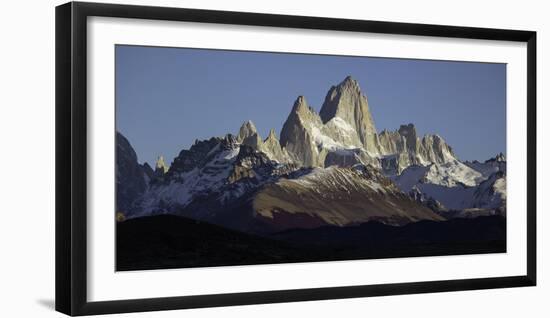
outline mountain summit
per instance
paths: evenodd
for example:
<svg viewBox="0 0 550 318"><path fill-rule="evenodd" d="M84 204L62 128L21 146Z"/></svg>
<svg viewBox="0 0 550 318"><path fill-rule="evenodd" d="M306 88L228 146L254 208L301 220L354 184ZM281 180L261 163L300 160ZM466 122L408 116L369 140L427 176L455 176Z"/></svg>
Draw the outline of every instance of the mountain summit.
<svg viewBox="0 0 550 318"><path fill-rule="evenodd" d="M401 125L398 130L392 132L385 130L378 134L376 128L367 99L356 80L349 76L339 84L330 88L319 113L309 106L305 97L299 96L295 102L281 132L281 145L286 148L294 161L304 166L315 167L325 167L329 165L353 162L373 165L393 174L397 174L407 167L412 164L426 165L432 162L443 163L456 159L451 147L446 144L445 140L438 135L426 135L421 137L417 135L416 128L413 124Z"/></svg>
<svg viewBox="0 0 550 318"><path fill-rule="evenodd" d="M371 153L379 153L377 133L373 119L366 96L362 94L359 84L351 76L347 76L341 83L336 86L332 86L328 92L319 114L324 124L336 117L340 118L354 129L365 149Z"/></svg>
<svg viewBox="0 0 550 318"><path fill-rule="evenodd" d="M241 127L237 136L237 141L242 142L247 138L251 137L258 134L256 127L252 121L248 120L249 121L244 122Z"/></svg>
<svg viewBox="0 0 550 318"><path fill-rule="evenodd" d="M291 111L281 130L280 139L281 146L285 147L289 152L295 161L305 166L319 166L323 164L319 159L319 151L315 142L314 130L317 131L322 124L320 117L313 108L309 107L304 96L299 96L294 103Z"/></svg>
<svg viewBox="0 0 550 318"><path fill-rule="evenodd" d="M164 160L164 158L162 155L158 157L155 166L155 171L159 173L164 174L167 172L168 172L169 168L166 164Z"/></svg>

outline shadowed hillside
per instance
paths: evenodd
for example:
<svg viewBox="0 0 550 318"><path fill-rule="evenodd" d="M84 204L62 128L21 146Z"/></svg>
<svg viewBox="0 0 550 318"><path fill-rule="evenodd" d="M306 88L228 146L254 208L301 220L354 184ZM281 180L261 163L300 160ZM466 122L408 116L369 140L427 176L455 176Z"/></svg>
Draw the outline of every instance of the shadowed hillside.
<svg viewBox="0 0 550 318"><path fill-rule="evenodd" d="M299 229L280 232L269 237L259 237L225 229L221 227L176 216L163 215L129 220L117 224L117 271L134 270L256 264L341 260L358 259L425 256L506 252L505 240L506 232L505 218L500 216L479 217L474 219L454 219L447 222L422 221L399 227L385 225L377 222L368 222L360 225L347 227L326 226L314 229Z"/></svg>

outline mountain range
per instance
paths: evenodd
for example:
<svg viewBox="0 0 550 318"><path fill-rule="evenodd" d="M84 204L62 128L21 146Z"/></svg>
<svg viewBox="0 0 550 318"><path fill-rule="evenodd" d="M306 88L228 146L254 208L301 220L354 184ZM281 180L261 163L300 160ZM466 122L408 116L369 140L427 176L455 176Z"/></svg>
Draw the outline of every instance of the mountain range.
<svg viewBox="0 0 550 318"><path fill-rule="evenodd" d="M127 138L120 133L116 132L116 151L117 213L127 219L164 214L176 215L243 232L257 234L273 233L293 229L312 229L327 226L347 227L373 221L392 226L402 226L420 221L442 222L455 218L473 218L481 216L506 214L506 161L503 153L483 162L462 162L442 137L436 134L419 136L414 125L407 123L394 130L377 131L367 98L356 81L348 76L340 84L330 87L318 114L307 102L305 96L299 96L294 103L279 135L272 129L264 140L251 120L245 121L236 134L230 134L197 141L188 149L182 149L169 165L160 156L153 169L148 163L140 164L136 154Z"/></svg>

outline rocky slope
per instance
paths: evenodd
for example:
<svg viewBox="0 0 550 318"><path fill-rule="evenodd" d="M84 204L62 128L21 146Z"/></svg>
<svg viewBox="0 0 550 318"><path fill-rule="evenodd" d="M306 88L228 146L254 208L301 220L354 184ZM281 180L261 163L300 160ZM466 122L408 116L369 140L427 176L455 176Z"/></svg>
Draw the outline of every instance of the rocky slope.
<svg viewBox="0 0 550 318"><path fill-rule="evenodd" d="M148 177L143 168L138 162L136 154L130 143L122 134L117 132L115 137L116 147L116 210L123 213L130 210L137 199L141 197L146 190L148 181Z"/></svg>
<svg viewBox="0 0 550 318"><path fill-rule="evenodd" d="M267 184L254 196L253 203L254 211L279 228L300 227L306 228L327 225L334 225L343 226L357 224L375 220L385 224L394 225L400 225L421 220L433 220L440 221L444 219L424 206L418 204L408 196L403 193L388 179L382 175L374 168L359 164L351 168L343 168L334 166L327 168L315 168L311 172L296 178L283 178L273 183ZM293 227L286 224L293 223Z"/></svg>

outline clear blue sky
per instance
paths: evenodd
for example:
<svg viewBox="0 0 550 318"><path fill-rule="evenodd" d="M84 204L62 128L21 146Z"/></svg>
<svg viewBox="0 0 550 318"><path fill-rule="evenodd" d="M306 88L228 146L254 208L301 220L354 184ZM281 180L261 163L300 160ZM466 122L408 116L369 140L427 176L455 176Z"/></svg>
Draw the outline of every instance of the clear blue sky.
<svg viewBox="0 0 550 318"><path fill-rule="evenodd" d="M171 162L181 149L187 148L197 139L203 139L237 132L244 120L253 120L262 137L266 137L270 128L275 128L278 135L297 96L304 95L311 106L319 111L328 89L350 75L358 81L363 93L367 96L378 132L384 129L395 130L401 124L414 123L419 134L438 133L450 144L461 160L485 160L500 152L506 153L506 65L500 64L314 55L129 46L116 46L116 128L127 137L137 153L139 161L153 163L158 155L164 155L167 162Z"/></svg>

